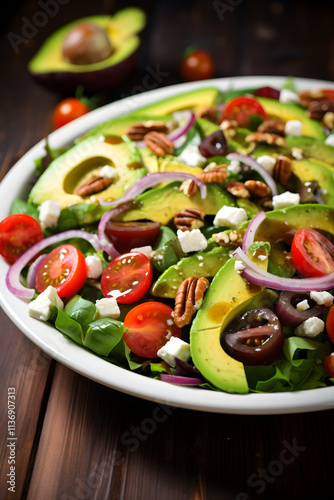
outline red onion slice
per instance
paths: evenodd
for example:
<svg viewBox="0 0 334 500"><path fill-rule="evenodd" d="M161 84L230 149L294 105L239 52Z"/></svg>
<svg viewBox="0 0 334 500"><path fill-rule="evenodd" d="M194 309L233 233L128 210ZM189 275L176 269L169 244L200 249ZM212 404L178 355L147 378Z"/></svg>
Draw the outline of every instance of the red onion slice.
<svg viewBox="0 0 334 500"><path fill-rule="evenodd" d="M46 255L47 254L42 254L36 258L34 262L30 265L27 275L27 284L29 288L34 288L35 286L35 280L37 272L39 265Z"/></svg>
<svg viewBox="0 0 334 500"><path fill-rule="evenodd" d="M203 383L201 379L193 377L182 376L178 375L168 374L160 374L160 380L170 383L174 384L183 385L192 385L190 386L199 385Z"/></svg>
<svg viewBox="0 0 334 500"><path fill-rule="evenodd" d="M82 230L69 230L46 238L36 243L27 250L12 264L7 273L6 278L6 285L9 291L18 297L22 298L31 299L34 294L34 289L24 287L20 281L20 276L21 272L34 258L38 254L46 247L59 243L67 239L78 238L86 239L93 247L97 251L102 250L102 245L98 240L97 236Z"/></svg>
<svg viewBox="0 0 334 500"><path fill-rule="evenodd" d="M257 215L252 218L248 226L244 236L243 239L242 245L242 249L245 253L248 249L248 248L254 241L255 234L258 228L262 222L266 217L266 215L264 211L260 211Z"/></svg>
<svg viewBox="0 0 334 500"><path fill-rule="evenodd" d="M241 162L250 167L254 170L258 172L270 188L273 196L278 194L278 190L275 182L272 177L265 168L261 165L253 158L249 156L237 153L231 153L226 156L227 160L233 161L233 160Z"/></svg>
<svg viewBox="0 0 334 500"><path fill-rule="evenodd" d="M246 267L242 274L243 278L254 284L271 288L278 290L299 291L307 291L311 290L318 291L328 290L334 287L334 273L332 272L321 277L305 278L297 279L299 278L285 278L279 277L261 269L254 264L247 256L239 246L232 255L238 257L244 263Z"/></svg>
<svg viewBox="0 0 334 500"><path fill-rule="evenodd" d="M119 204L134 200L138 196L144 192L145 190L163 182L171 182L177 180L183 181L189 179L194 180L198 187L199 187L202 199L206 197L207 189L206 184L200 180L194 175L182 172L159 172L157 173L148 174L136 181L122 197L111 201L99 200L100 205L105 206L118 206Z"/></svg>

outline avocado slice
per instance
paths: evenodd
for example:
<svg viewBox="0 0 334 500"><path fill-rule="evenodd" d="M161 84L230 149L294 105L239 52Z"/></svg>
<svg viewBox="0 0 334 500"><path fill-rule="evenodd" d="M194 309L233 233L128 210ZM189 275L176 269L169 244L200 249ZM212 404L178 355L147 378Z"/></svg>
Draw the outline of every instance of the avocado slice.
<svg viewBox="0 0 334 500"><path fill-rule="evenodd" d="M162 273L151 289L151 294L155 296L167 298L175 298L178 289L181 283L190 276L201 277L214 277L230 257L229 254L235 247L229 246L224 247L213 244L212 239L208 244L206 251L198 252L193 255L188 256L181 259L175 264Z"/></svg>
<svg viewBox="0 0 334 500"><path fill-rule="evenodd" d="M28 64L28 69L32 76L40 83L51 90L73 92L79 85L83 86L86 92L99 92L117 85L128 77L134 66L138 49L141 41L137 35L145 27L146 21L146 16L143 10L133 7L120 10L112 16L108 15L99 15L82 18L64 26L51 35ZM76 25L87 22L92 23L102 28L107 35L114 50L110 56L100 61L89 64L73 64L65 61L62 55L62 44L68 32Z"/></svg>
<svg viewBox="0 0 334 500"><path fill-rule="evenodd" d="M106 200L112 200L121 197L136 181L147 173L135 144L116 136L105 137L101 136L92 136L77 144L53 161L33 186L29 196L29 202L38 205L47 200L52 200L60 202L62 209L75 204L94 203L99 198ZM74 192L76 188L95 176L99 175L100 168L105 165L109 165L115 168L119 174L117 179L111 183L109 187L95 194L93 198L80 196Z"/></svg>
<svg viewBox="0 0 334 500"><path fill-rule="evenodd" d="M179 190L180 182L175 181L145 192L136 198L136 201L140 203L139 208L134 208L125 212L120 216L119 220L128 221L147 219L159 222L164 225L168 224L178 211L188 208L198 208L204 211L208 215L215 215L220 208L224 205L235 206L235 202L232 196L222 188L217 185L212 184L207 186L207 194L206 198L202 199L199 191L194 195L189 197Z"/></svg>
<svg viewBox="0 0 334 500"><path fill-rule="evenodd" d="M235 269L236 258L231 257L215 276L204 297L203 302L192 324L190 335L191 357L196 367L207 380L218 389L232 393L248 393L248 386L243 363L234 359L225 352L221 344L221 336L225 328L237 315L243 311L254 297L262 291L261 287L247 283ZM253 250L260 246L256 243L250 247L248 254L261 269L267 269L268 259L262 260L258 259L258 252ZM268 257L270 245L261 243L259 252Z"/></svg>
<svg viewBox="0 0 334 500"><path fill-rule="evenodd" d="M262 105L269 117L278 118L284 121L293 120L298 120L303 123L302 134L304 136L309 136L324 140L325 136L322 126L320 122L310 118L306 114L305 109L297 104L291 103L282 103L277 100L263 97L257 97L258 102Z"/></svg>

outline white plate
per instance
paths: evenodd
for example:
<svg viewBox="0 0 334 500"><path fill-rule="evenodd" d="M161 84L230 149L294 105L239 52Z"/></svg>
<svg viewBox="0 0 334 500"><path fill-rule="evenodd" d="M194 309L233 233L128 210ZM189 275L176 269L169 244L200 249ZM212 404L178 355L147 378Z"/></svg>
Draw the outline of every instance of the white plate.
<svg viewBox="0 0 334 500"><path fill-rule="evenodd" d="M0 258L0 299L2 308L21 331L33 342L53 358L77 372L95 381L119 391L161 404L220 413L249 414L280 414L315 411L334 408L334 387L329 387L297 392L261 394L252 393L244 395L237 395L194 388L176 386L148 378L113 365L68 341L52 327L29 317L27 311L27 302L17 298L8 291L5 284L5 276L9 266ZM56 148L67 144L94 126L108 119L125 114L137 108L170 96L197 88L208 86L216 86L221 89L269 86L280 88L285 83L285 77L235 77L183 84L163 88L130 97L95 110L49 135L50 146ZM34 160L43 154L44 139L36 145L17 162L0 184L0 220L7 216L14 199L25 195L34 170ZM326 87L334 88L334 84L329 82L305 79L296 79L299 90Z"/></svg>

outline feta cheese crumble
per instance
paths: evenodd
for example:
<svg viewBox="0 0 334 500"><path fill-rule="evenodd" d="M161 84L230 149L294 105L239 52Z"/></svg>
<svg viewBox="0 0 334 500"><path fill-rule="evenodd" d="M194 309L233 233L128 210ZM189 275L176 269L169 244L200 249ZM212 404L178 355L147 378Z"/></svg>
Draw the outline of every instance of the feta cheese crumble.
<svg viewBox="0 0 334 500"><path fill-rule="evenodd" d="M49 285L37 298L29 303L28 308L28 312L29 316L39 320L46 321L50 318L52 311L56 304L62 311L64 307L63 302L59 296L55 288Z"/></svg>
<svg viewBox="0 0 334 500"><path fill-rule="evenodd" d="M198 149L198 146L194 145L188 145L181 153L178 157L177 156L178 161L182 162L190 166L195 167L200 167L204 165L206 163L207 159L203 156L201 154Z"/></svg>
<svg viewBox="0 0 334 500"><path fill-rule="evenodd" d="M329 135L327 138L326 138L324 142L328 145L334 147L334 134Z"/></svg>
<svg viewBox="0 0 334 500"><path fill-rule="evenodd" d="M332 306L334 300L333 295L326 291L311 291L310 294L310 298L315 301L318 305L324 305L328 307Z"/></svg>
<svg viewBox="0 0 334 500"><path fill-rule="evenodd" d="M152 246L148 245L140 247L138 247L131 249L131 252L139 252L145 255L150 259L152 257L152 253L153 251Z"/></svg>
<svg viewBox="0 0 334 500"><path fill-rule="evenodd" d="M294 193L287 191L283 193L282 194L273 196L272 200L273 208L274 210L279 209L285 208L291 206L298 205L300 202L300 196L298 193Z"/></svg>
<svg viewBox="0 0 334 500"><path fill-rule="evenodd" d="M178 239L180 243L182 249L184 253L194 252L199 251L204 251L207 247L207 241L205 237L199 229L194 229L190 231L183 231L178 228L177 235Z"/></svg>
<svg viewBox="0 0 334 500"><path fill-rule="evenodd" d="M247 220L247 216L246 211L242 208L232 207L224 205L221 209L217 212L213 222L215 226L216 225L226 227L234 228L239 226L243 222Z"/></svg>
<svg viewBox="0 0 334 500"><path fill-rule="evenodd" d="M157 355L171 366L175 367L176 364L175 359L176 358L186 362L190 359L190 345L177 337L172 336L168 342L158 350Z"/></svg>
<svg viewBox="0 0 334 500"><path fill-rule="evenodd" d="M299 120L290 120L286 122L284 131L285 135L289 136L300 137L302 134L302 129L303 125L301 121Z"/></svg>
<svg viewBox="0 0 334 500"><path fill-rule="evenodd" d="M296 305L296 309L302 311L304 311L310 308L310 306L307 300L308 299L304 299L304 300L300 302Z"/></svg>
<svg viewBox="0 0 334 500"><path fill-rule="evenodd" d="M107 178L111 180L116 180L120 177L116 168L109 165L105 165L100 169L99 174L100 177Z"/></svg>
<svg viewBox="0 0 334 500"><path fill-rule="evenodd" d="M240 162L236 160L232 160L228 166L227 169L230 173L235 174L236 174L240 173L241 169Z"/></svg>
<svg viewBox="0 0 334 500"><path fill-rule="evenodd" d="M317 317L310 317L298 326L294 331L294 332L297 336L310 338L314 338L324 331L325 324L324 321Z"/></svg>
<svg viewBox="0 0 334 500"><path fill-rule="evenodd" d="M299 102L298 95L297 93L289 89L282 89L280 92L279 101L282 103L297 103Z"/></svg>
<svg viewBox="0 0 334 500"><path fill-rule="evenodd" d="M235 271L239 273L240 274L244 271L245 267L245 265L242 261L238 260L236 260L234 266Z"/></svg>
<svg viewBox="0 0 334 500"><path fill-rule="evenodd" d="M259 157L255 160L264 168L265 168L270 175L273 175L274 167L276 163L276 159L268 155L263 155Z"/></svg>
<svg viewBox="0 0 334 500"><path fill-rule="evenodd" d="M101 299L96 301L95 304L97 309L97 313L98 317L103 318L107 318L107 317L115 319L119 318L120 314L120 310L117 302L115 298L103 298Z"/></svg>
<svg viewBox="0 0 334 500"><path fill-rule="evenodd" d="M53 227L57 226L61 210L61 204L53 200L47 200L42 202L38 209L39 213L39 217L41 224L45 227Z"/></svg>
<svg viewBox="0 0 334 500"><path fill-rule="evenodd" d="M91 279L97 279L101 276L102 272L102 262L100 258L96 255L89 255L85 258L87 269L87 277Z"/></svg>

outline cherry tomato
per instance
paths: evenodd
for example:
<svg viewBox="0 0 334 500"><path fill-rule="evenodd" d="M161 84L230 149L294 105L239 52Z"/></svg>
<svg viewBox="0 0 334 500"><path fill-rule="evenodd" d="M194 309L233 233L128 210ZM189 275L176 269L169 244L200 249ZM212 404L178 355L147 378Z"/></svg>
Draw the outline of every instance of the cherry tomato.
<svg viewBox="0 0 334 500"><path fill-rule="evenodd" d="M334 271L334 246L327 238L317 231L313 229L301 229L296 232L292 241L291 252L292 263L299 272L305 276L309 277L322 276Z"/></svg>
<svg viewBox="0 0 334 500"><path fill-rule="evenodd" d="M324 357L324 362L325 368L329 377L333 378L334 376L334 353Z"/></svg>
<svg viewBox="0 0 334 500"><path fill-rule="evenodd" d="M105 231L107 235L115 247L120 252L127 252L134 248L146 245L152 245L157 238L160 232L160 223L156 222L121 222L109 221L106 226Z"/></svg>
<svg viewBox="0 0 334 500"><path fill-rule="evenodd" d="M215 68L214 62L212 57L207 51L198 49L191 52L184 57L182 61L180 70L182 78L186 81L193 81L209 79L214 76Z"/></svg>
<svg viewBox="0 0 334 500"><path fill-rule="evenodd" d="M334 100L334 89L322 89L319 91L323 93L324 95L325 93L326 98L330 100Z"/></svg>
<svg viewBox="0 0 334 500"><path fill-rule="evenodd" d="M334 304L329 310L326 320L326 327L327 333L333 344L334 342Z"/></svg>
<svg viewBox="0 0 334 500"><path fill-rule="evenodd" d="M109 297L114 296L119 303L128 304L136 301L143 297L148 290L151 284L153 275L152 268L149 258L144 254L135 251L126 253L116 257L113 261L108 264L103 273L101 279L101 291L105 297Z"/></svg>
<svg viewBox="0 0 334 500"><path fill-rule="evenodd" d="M75 247L70 244L63 244L52 250L42 261L38 268L37 272L35 285L37 290L41 293L50 285L56 288L57 292L60 297L67 297L78 292L85 282L87 275L87 268L84 255Z"/></svg>
<svg viewBox="0 0 334 500"><path fill-rule="evenodd" d="M124 320L124 339L126 344L133 353L139 356L147 358L153 358L157 356L157 352L168 340L172 335L181 339L181 329L176 326L173 320L173 309L169 306L163 303L157 302L145 302L134 307L126 316Z"/></svg>
<svg viewBox="0 0 334 500"><path fill-rule="evenodd" d="M8 261L12 263L26 251L30 247L44 238L44 235L41 227L38 221L32 217L26 214L15 214L10 215L0 222L0 254Z"/></svg>
<svg viewBox="0 0 334 500"><path fill-rule="evenodd" d="M59 103L54 110L52 119L54 128L57 129L79 117L89 112L90 108L78 99L76 98L66 98Z"/></svg>
<svg viewBox="0 0 334 500"><path fill-rule="evenodd" d="M259 102L252 98L244 96L242 96L234 99L225 105L223 109L221 118L220 123L224 120L236 120L241 128L248 128L250 125L250 115L260 115L264 120L268 118L267 114Z"/></svg>

